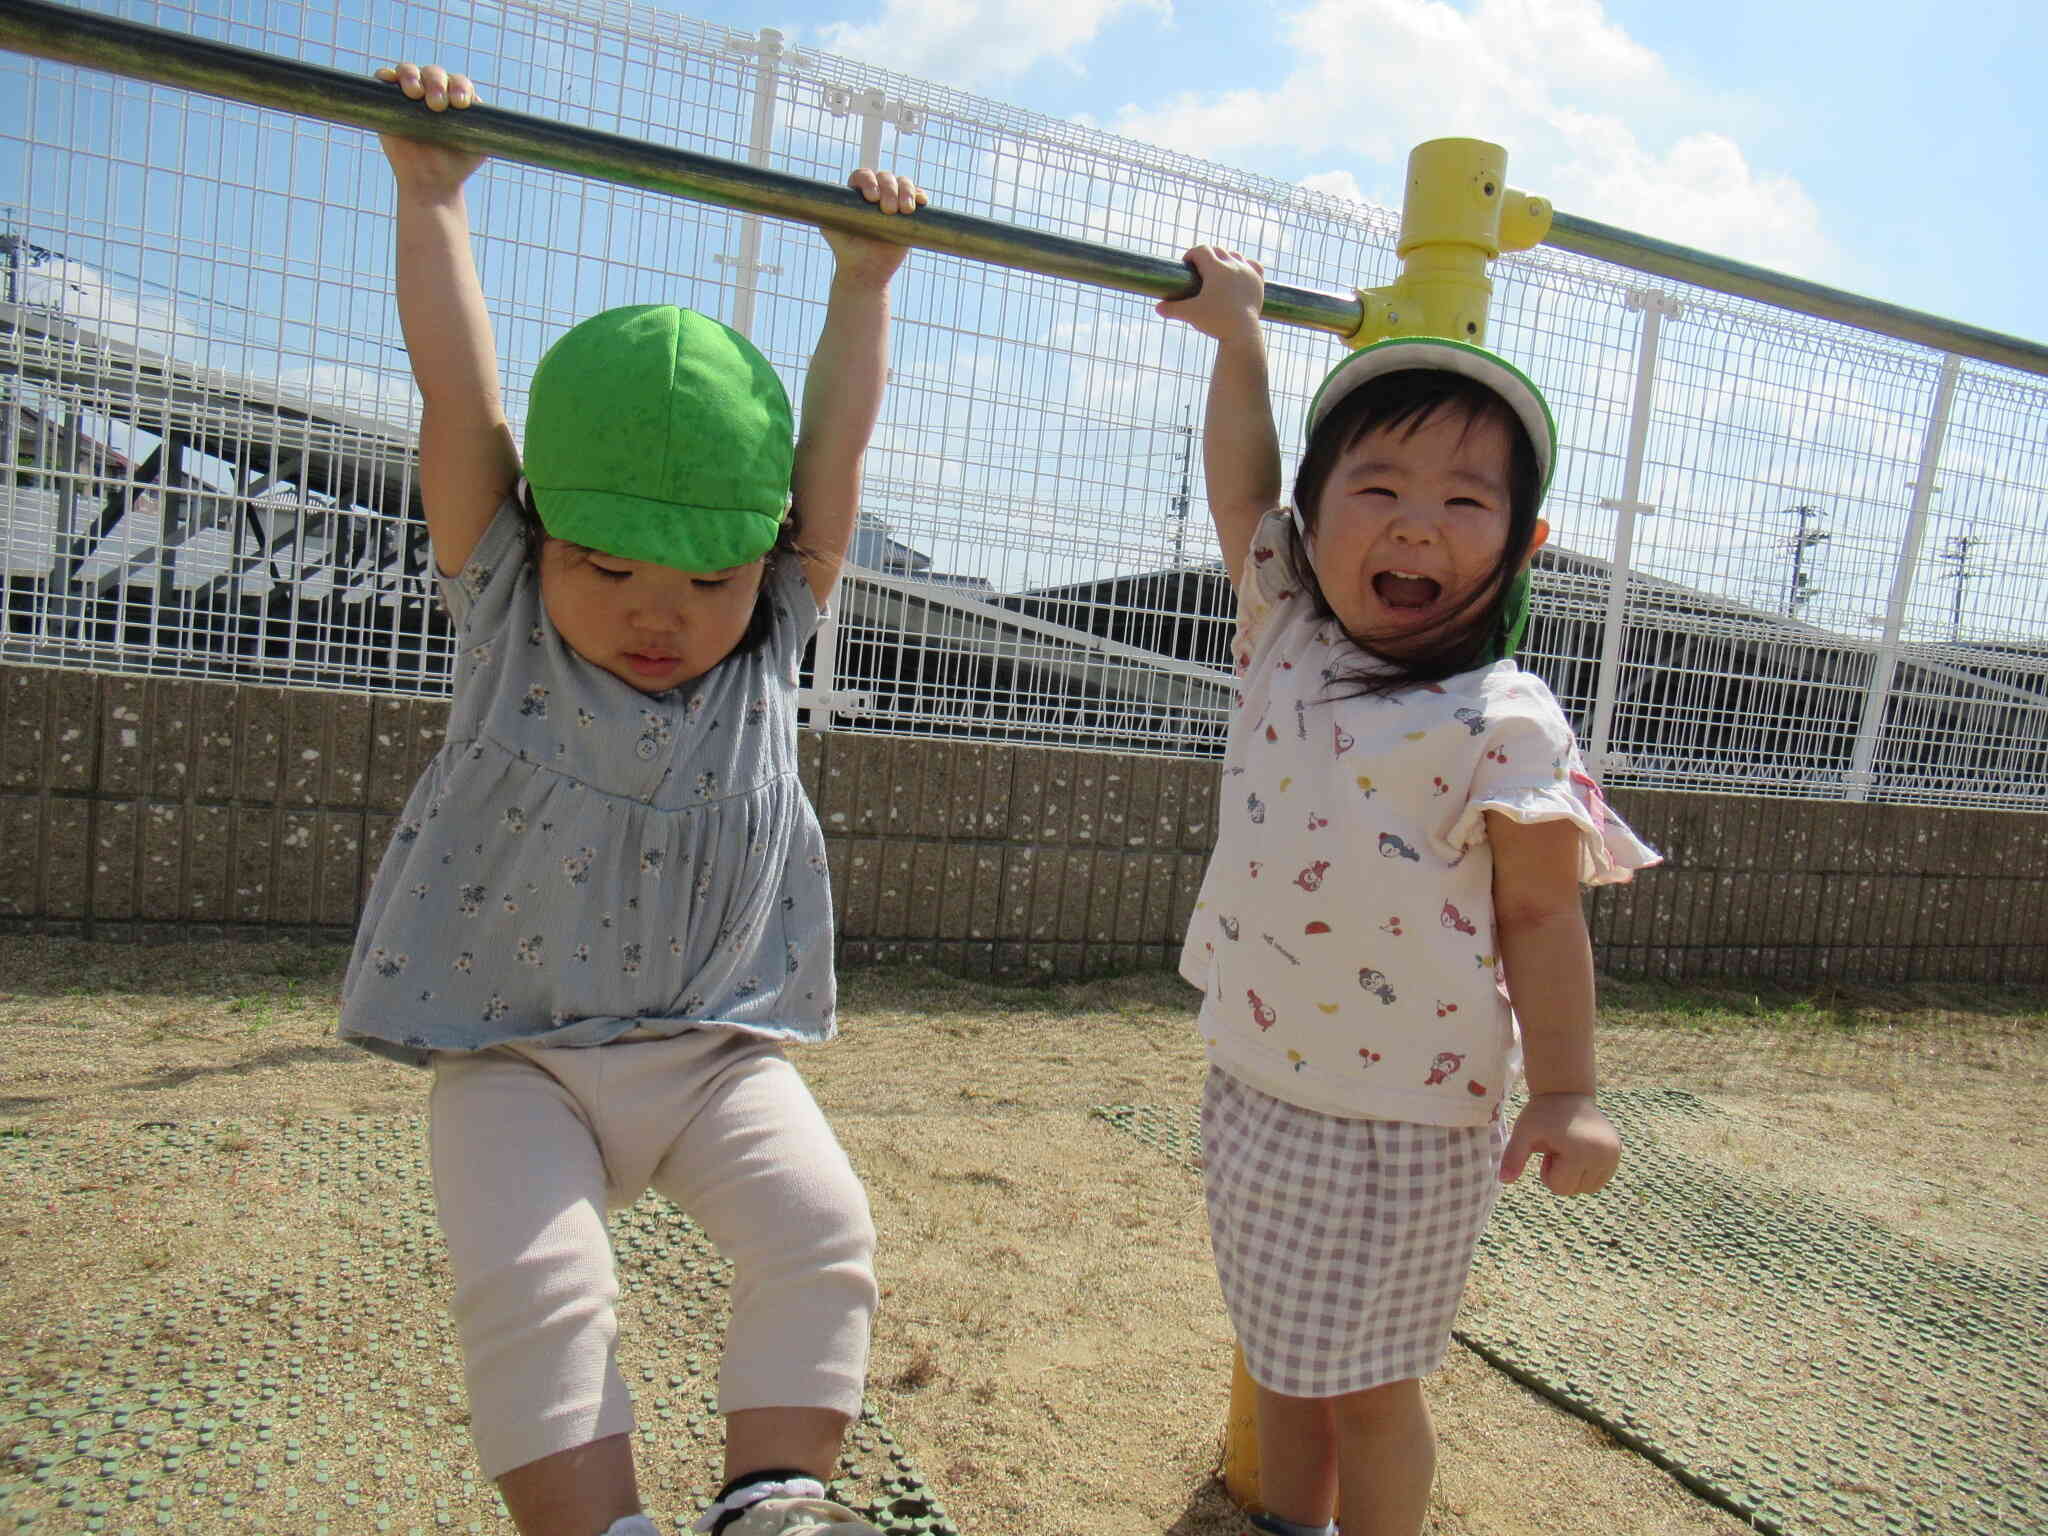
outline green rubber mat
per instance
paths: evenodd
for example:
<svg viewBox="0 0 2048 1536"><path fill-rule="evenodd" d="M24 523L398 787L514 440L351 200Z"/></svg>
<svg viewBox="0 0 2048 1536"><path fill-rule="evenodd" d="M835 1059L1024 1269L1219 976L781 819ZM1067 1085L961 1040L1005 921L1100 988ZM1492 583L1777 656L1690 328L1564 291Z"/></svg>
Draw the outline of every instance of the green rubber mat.
<svg viewBox="0 0 2048 1536"><path fill-rule="evenodd" d="M223 1123L147 1127L115 1135L12 1132L0 1139L0 1182L8 1209L53 1211L107 1188L143 1189L203 1167L233 1168L218 1197L248 1215L238 1240L159 1281L144 1273L120 1292L32 1316L0 1303L0 1532L260 1532L286 1536L512 1532L499 1497L475 1466L420 1121L360 1119L248 1130ZM714 1405L729 1269L694 1224L652 1195L611 1219L620 1283L620 1359L639 1413L636 1447L642 1498L665 1530L685 1530L719 1485L722 1425ZM946 1511L871 1407L852 1428L832 1494L895 1536L956 1536ZM293 1205L319 1222L297 1253L262 1220Z"/></svg>
<svg viewBox="0 0 2048 1536"><path fill-rule="evenodd" d="M1945 1536L2039 1536L2048 1529L2048 1382L2041 1360L2048 1333L2048 1267L2038 1258L2008 1257L1911 1238L1818 1197L1692 1152L1723 1113L1691 1095L1667 1091L1602 1094L1629 1147L1620 1172L1599 1197L1559 1202L1530 1174L1506 1191L1486 1234L1459 1319L1458 1340L1512 1376L1597 1424L1759 1530L1793 1536L1923 1533ZM1117 1105L1096 1114L1193 1170L1200 1166L1198 1115L1189 1110Z"/></svg>

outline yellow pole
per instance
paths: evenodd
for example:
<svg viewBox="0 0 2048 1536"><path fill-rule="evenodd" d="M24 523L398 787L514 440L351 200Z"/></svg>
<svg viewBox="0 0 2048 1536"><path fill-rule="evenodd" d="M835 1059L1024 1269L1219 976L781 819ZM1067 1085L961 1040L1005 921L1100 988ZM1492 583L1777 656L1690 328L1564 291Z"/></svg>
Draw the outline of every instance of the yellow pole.
<svg viewBox="0 0 2048 1536"><path fill-rule="evenodd" d="M1255 1385L1246 1368L1242 1351L1240 1347L1234 1353L1230 1403L1225 1431L1222 1474L1227 1495L1243 1510L1256 1511L1262 1508L1260 1497L1260 1468L1257 1430Z"/></svg>
<svg viewBox="0 0 2048 1536"><path fill-rule="evenodd" d="M1355 349L1392 336L1437 336L1484 346L1492 287L1487 264L1503 251L1528 249L1543 241L1553 214L1549 200L1507 187L1505 149L1478 139L1429 140L1410 151L1398 253L1402 270L1394 284L1359 292L1363 315L1358 329L1344 339ZM1252 1512L1261 1508L1255 1390L1240 1349L1235 1352L1221 1471L1227 1495L1240 1507Z"/></svg>
<svg viewBox="0 0 2048 1536"><path fill-rule="evenodd" d="M1396 335L1441 336L1483 346L1492 287L1486 264L1505 250L1523 250L1540 242L1548 231L1552 210L1548 200L1506 186L1506 152L1500 146L1473 139L1438 139L1416 146L1409 158L1401 231L1397 247L1403 271L1392 285L1359 292L1364 314L1359 329L1345 340L1356 348Z"/></svg>

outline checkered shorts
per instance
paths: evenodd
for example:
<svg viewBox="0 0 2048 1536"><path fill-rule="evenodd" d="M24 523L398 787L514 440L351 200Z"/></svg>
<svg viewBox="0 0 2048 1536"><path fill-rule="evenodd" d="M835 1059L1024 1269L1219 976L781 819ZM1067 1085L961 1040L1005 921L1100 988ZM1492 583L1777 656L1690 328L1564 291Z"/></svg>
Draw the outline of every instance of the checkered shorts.
<svg viewBox="0 0 2048 1536"><path fill-rule="evenodd" d="M1505 1126L1450 1127L1330 1116L1271 1097L1212 1065L1202 1106L1206 1198L1218 1278L1251 1376L1270 1390L1290 1396L1331 1397L1427 1374L1441 1365L1476 1244L1499 1193L1497 1172L1506 1137Z"/></svg>

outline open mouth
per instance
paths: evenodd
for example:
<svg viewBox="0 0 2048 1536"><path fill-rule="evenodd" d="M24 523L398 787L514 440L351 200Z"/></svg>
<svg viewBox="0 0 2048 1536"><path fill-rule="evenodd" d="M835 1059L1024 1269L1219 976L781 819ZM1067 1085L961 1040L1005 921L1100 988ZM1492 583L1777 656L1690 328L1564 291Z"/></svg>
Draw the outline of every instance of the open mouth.
<svg viewBox="0 0 2048 1536"><path fill-rule="evenodd" d="M1371 580L1376 595L1385 606L1399 610L1418 611L1426 609L1436 602L1442 593L1442 585L1433 578L1411 573L1388 570L1376 573Z"/></svg>

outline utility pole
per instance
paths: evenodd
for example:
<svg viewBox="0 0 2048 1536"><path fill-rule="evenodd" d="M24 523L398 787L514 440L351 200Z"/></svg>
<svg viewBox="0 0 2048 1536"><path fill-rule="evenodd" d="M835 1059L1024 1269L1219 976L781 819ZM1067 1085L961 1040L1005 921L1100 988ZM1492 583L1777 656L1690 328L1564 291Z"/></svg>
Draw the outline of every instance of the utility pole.
<svg viewBox="0 0 2048 1536"><path fill-rule="evenodd" d="M1821 509L1808 503L1778 510L1783 514L1798 517L1798 526L1790 541L1793 562L1785 602L1786 616L1796 616L1799 610L1813 595L1810 577L1805 568L1807 551L1832 538L1827 531L1809 528L1809 523L1821 516Z"/></svg>
<svg viewBox="0 0 2048 1536"><path fill-rule="evenodd" d="M1952 602L1951 641L1960 639L1963 603L1966 583L1980 574L1970 569L1971 551L1983 542L1971 532L1952 536L1947 540L1939 559L1954 567L1945 578L1956 583Z"/></svg>
<svg viewBox="0 0 2048 1536"><path fill-rule="evenodd" d="M1183 423L1175 429L1182 436L1180 489L1173 501L1175 515L1174 542L1174 566L1177 571L1185 566L1185 543L1191 499L1191 471L1193 428L1189 419L1190 407L1183 405Z"/></svg>

